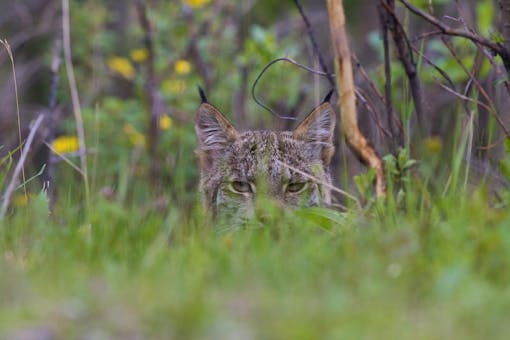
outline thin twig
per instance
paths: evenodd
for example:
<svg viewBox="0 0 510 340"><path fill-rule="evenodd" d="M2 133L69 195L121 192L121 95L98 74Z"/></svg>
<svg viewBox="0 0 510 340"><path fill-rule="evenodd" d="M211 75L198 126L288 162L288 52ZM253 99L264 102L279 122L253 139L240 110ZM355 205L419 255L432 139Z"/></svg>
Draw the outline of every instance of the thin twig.
<svg viewBox="0 0 510 340"><path fill-rule="evenodd" d="M437 19L431 15L423 11L411 4L406 0L399 0L403 5L416 15L422 18L431 24L435 26L443 33L447 35L463 37L480 44L488 48L501 57L506 70L509 75L510 73L510 52L502 45L491 40L464 30L454 29L444 24Z"/></svg>
<svg viewBox="0 0 510 340"><path fill-rule="evenodd" d="M379 130L383 132L383 133L386 137L391 139L392 137L391 133L386 129L385 129L376 113L376 111L368 96L364 94L363 93L362 89L358 88L356 88L355 93L356 91L356 96L364 105L367 109L376 125L378 129Z"/></svg>
<svg viewBox="0 0 510 340"><path fill-rule="evenodd" d="M477 149L485 151L490 150L496 147L507 140L507 138L505 137L503 137L501 138L495 142L491 144L483 146L478 146Z"/></svg>
<svg viewBox="0 0 510 340"><path fill-rule="evenodd" d="M370 79L370 78L360 61L354 53L352 53L352 58L357 67L365 81L367 82L369 86L376 95L383 105L386 105L386 100L383 95L379 90L372 79Z"/></svg>
<svg viewBox="0 0 510 340"><path fill-rule="evenodd" d="M297 0L293 0L305 24L309 38L310 38L313 48L318 57L321 68L324 72L331 86L334 88L335 84L334 77L328 69L326 64L322 53L315 38L315 36L311 25L299 1Z"/></svg>
<svg viewBox="0 0 510 340"><path fill-rule="evenodd" d="M69 165L83 177L84 175L83 171L76 165L66 156L53 148L52 145L46 142L43 143L51 150L49 151L51 151Z"/></svg>
<svg viewBox="0 0 510 340"><path fill-rule="evenodd" d="M510 131L506 128L505 124L500 116L498 115L497 110L493 102L490 97L482 86L476 78L471 74L457 54L455 50L451 44L447 39L443 38L442 40L446 47L447 47L454 58L469 78L475 85L482 96L488 102L489 107L488 112L493 114L498 124L501 128L507 137L510 138Z"/></svg>
<svg viewBox="0 0 510 340"><path fill-rule="evenodd" d="M421 58L436 70L448 83L452 88L455 88L455 84L447 73L447 72L442 69L433 62L423 53L413 46L413 50L418 54L419 54Z"/></svg>
<svg viewBox="0 0 510 340"><path fill-rule="evenodd" d="M417 42L421 40L440 35L444 34L442 33L444 32L436 30L438 31L432 31L423 33L418 35L411 39L409 40L413 43Z"/></svg>
<svg viewBox="0 0 510 340"><path fill-rule="evenodd" d="M394 145L402 146L402 142L401 138L397 137L394 131L393 126L393 110L392 99L391 68L391 64L389 50L388 32L389 30L389 20L388 15L383 9L380 3L377 7L378 9L381 27L381 33L383 41L384 59L385 83L385 98L384 103L386 108L387 122L388 128L391 134L391 139Z"/></svg>
<svg viewBox="0 0 510 340"><path fill-rule="evenodd" d="M277 58L268 63L261 71L257 76L252 86L251 91L252 97L257 104L275 116L280 119L289 120L295 120L298 118L287 116L282 116L273 111L270 107L267 106L256 97L255 90L257 84L260 79L267 70L274 64L278 62L283 61L290 63L311 73L323 76L328 76L328 74L320 71L314 70L302 64L301 64L290 58L284 57L280 57L282 58Z"/></svg>
<svg viewBox="0 0 510 340"><path fill-rule="evenodd" d="M63 38L64 60L70 89L74 115L76 123L76 127L79 144L80 161L80 165L83 175L86 204L88 207L89 199L89 192L88 179L87 166L86 149L84 128L79 97L77 87L72 60L70 33L70 23L69 0L62 0L62 26Z"/></svg>
<svg viewBox="0 0 510 340"><path fill-rule="evenodd" d="M301 175L315 182L324 186L333 191L345 196L346 197L354 201L359 208L361 208L362 207L360 201L354 196L345 191L342 190L332 185L313 176L286 163L279 160L276 160L276 162Z"/></svg>
<svg viewBox="0 0 510 340"><path fill-rule="evenodd" d="M362 76L369 85L369 86L383 105L386 105L386 100L375 84L370 78L365 69L357 57L353 52L352 54L352 58ZM392 119L394 124L398 127L401 138L405 138L405 132L402 125L400 119L394 114L389 117ZM391 132L389 138L393 138L394 135ZM375 113L375 109L373 112Z"/></svg>
<svg viewBox="0 0 510 340"><path fill-rule="evenodd" d="M34 123L31 127L27 140L22 149L20 157L18 162L15 168L10 182L6 190L0 211L0 221L4 218L10 203L12 195L17 185L17 182L19 175L23 168L27 155L29 152L35 135L41 124L44 118L44 115L40 114Z"/></svg>
<svg viewBox="0 0 510 340"><path fill-rule="evenodd" d="M456 87L453 81L445 71L433 62L422 52L413 46L413 50L427 63L435 69L448 83L455 93L457 93ZM467 106L465 102L462 102L462 105L465 111L467 116L471 115L470 114L469 108Z"/></svg>
<svg viewBox="0 0 510 340"><path fill-rule="evenodd" d="M463 24L465 31L451 29L432 16L416 8L412 9L413 6L409 4L404 0L400 1L414 13L421 16L435 26L440 28L440 31L435 33L439 33L447 35L460 36L470 39L482 52L485 55L491 60L487 52L480 48L483 46L487 47L497 54L493 47L488 46L483 43L483 38L472 31L465 22L462 17L454 21L459 21ZM441 39L452 55L457 62L468 76L469 80L468 84L474 83L482 95L489 103L490 107L488 111L493 113L498 123L508 138L509 132L505 126L501 118L497 113L495 106L485 90L474 76L469 72L456 53L450 42L443 36ZM449 81L450 85L454 88L453 83L446 74L446 73L432 63L426 58L424 59L433 66ZM499 54L504 61L505 50L503 54ZM503 45L498 47L504 49ZM452 91L456 94L459 94L455 91ZM470 111L465 108L468 113ZM426 16L422 16L423 13Z"/></svg>
<svg viewBox="0 0 510 340"><path fill-rule="evenodd" d="M437 84L448 92L449 92L461 99L467 101L472 102L478 105L482 106L482 107L490 112L492 109L491 107L484 103L462 94L447 86L438 81L437 80Z"/></svg>

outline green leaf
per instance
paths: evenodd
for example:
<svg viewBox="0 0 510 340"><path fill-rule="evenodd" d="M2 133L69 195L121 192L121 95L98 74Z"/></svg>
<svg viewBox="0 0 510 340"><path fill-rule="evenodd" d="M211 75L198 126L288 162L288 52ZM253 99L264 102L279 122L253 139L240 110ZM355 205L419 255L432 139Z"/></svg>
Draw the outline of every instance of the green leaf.
<svg viewBox="0 0 510 340"><path fill-rule="evenodd" d="M411 159L409 160L407 160L402 169L405 170L407 170L414 166L414 165L418 163L417 160Z"/></svg>
<svg viewBox="0 0 510 340"><path fill-rule="evenodd" d="M344 224L345 220L344 214L338 211L332 209L319 207L313 207L304 209L296 210L296 215L308 221L316 224L322 228L328 230L332 229L332 227Z"/></svg>
<svg viewBox="0 0 510 340"><path fill-rule="evenodd" d="M491 40L496 43L501 44L503 44L504 43L504 39L503 35L499 32L493 32L491 35Z"/></svg>

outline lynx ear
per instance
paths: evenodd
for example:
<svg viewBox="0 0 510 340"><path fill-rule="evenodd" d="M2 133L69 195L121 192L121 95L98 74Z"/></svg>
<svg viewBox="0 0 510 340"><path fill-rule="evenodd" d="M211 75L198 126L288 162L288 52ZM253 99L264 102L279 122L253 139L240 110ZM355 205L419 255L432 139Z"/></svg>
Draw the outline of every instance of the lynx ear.
<svg viewBox="0 0 510 340"><path fill-rule="evenodd" d="M195 121L195 129L199 146L199 151L207 152L223 150L228 144L236 140L239 135L235 128L231 125L221 112L211 105L205 102L203 102L198 109Z"/></svg>
<svg viewBox="0 0 510 340"><path fill-rule="evenodd" d="M329 165L334 152L333 140L336 118L336 116L332 106L328 101L325 101L314 109L299 125L293 132L293 137L296 139L302 140L309 144L319 147L322 159L325 165Z"/></svg>

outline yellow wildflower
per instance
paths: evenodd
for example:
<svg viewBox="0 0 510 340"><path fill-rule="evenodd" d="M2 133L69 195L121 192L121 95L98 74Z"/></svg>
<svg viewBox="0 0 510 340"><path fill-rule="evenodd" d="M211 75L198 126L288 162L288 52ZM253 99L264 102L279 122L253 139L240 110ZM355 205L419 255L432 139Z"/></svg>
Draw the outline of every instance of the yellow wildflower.
<svg viewBox="0 0 510 340"><path fill-rule="evenodd" d="M174 71L178 74L183 75L188 74L191 70L191 65L188 61L180 59L181 60L177 60L174 65Z"/></svg>
<svg viewBox="0 0 510 340"><path fill-rule="evenodd" d="M130 54L132 60L136 62L140 63L144 61L148 58L149 53L147 49L145 48L139 48L141 49L136 49L131 51Z"/></svg>
<svg viewBox="0 0 510 340"><path fill-rule="evenodd" d="M427 138L424 140L424 146L425 150L431 153L437 153L442 149L442 145L443 143L441 138L436 136L432 136Z"/></svg>
<svg viewBox="0 0 510 340"><path fill-rule="evenodd" d="M158 125L161 130L167 130L171 128L173 123L172 119L169 115L165 114L165 115L160 116L158 121Z"/></svg>
<svg viewBox="0 0 510 340"><path fill-rule="evenodd" d="M72 135L64 135L58 137L53 140L52 144L52 148L54 151L54 153L62 154L71 153L78 151L79 147L79 142L77 137Z"/></svg>
<svg viewBox="0 0 510 340"><path fill-rule="evenodd" d="M135 74L135 70L131 63L127 58L121 57L111 57L107 60L107 64L111 71L112 71L118 74L127 79L133 79Z"/></svg>
<svg viewBox="0 0 510 340"><path fill-rule="evenodd" d="M210 0L183 0L183 3L195 9L201 8L202 7L206 4L210 2Z"/></svg>
<svg viewBox="0 0 510 340"><path fill-rule="evenodd" d="M178 94L183 93L186 87L186 81L182 80L169 79L164 81L161 85L162 90L167 93L174 94Z"/></svg>
<svg viewBox="0 0 510 340"><path fill-rule="evenodd" d="M130 123L124 125L123 130L124 132L128 137L130 141L133 145L140 146L145 146L146 142L145 137L142 133L138 132Z"/></svg>

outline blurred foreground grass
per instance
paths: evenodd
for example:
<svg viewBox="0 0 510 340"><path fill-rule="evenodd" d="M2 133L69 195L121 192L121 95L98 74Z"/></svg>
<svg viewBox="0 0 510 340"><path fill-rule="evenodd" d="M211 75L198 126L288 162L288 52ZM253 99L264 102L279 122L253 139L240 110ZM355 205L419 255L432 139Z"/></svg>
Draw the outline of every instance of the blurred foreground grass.
<svg viewBox="0 0 510 340"><path fill-rule="evenodd" d="M71 1L73 58L84 106L83 116L89 152L90 204L85 203L82 180L64 161L56 168L55 181L59 197L52 216L48 216L48 203L44 193L27 200L22 195L6 220L0 222L0 339L361 339L506 339L510 333L507 316L510 306L510 190L498 185L498 204L484 184L484 176L467 173L471 156L470 125L462 123L464 112L450 101L435 110L441 114L435 123L443 133L415 143L418 165L403 153L387 160L389 178L401 183L392 187L385 207L374 204L362 211L353 208L348 213L319 209L282 213L268 207L262 223L256 222L243 229L216 228L194 208L198 175L194 153L193 113L199 101L195 86L206 81L188 54L190 35L208 21L209 30L194 43L213 75L208 95L219 108L237 110L231 105L234 91L250 84L267 62L284 55L305 62L310 49L304 42L302 30L290 29L284 34L260 23L275 20L286 5L292 16L298 15L291 3L259 1L258 11L240 17L244 3L214 2L215 11L206 10L208 1L152 2L150 16L156 28L155 49L159 91L168 109L159 121L160 134L161 192L155 194L146 143L148 100L145 91L147 50L143 49L144 33L135 16L116 1L108 7L98 1ZM294 107L302 114L312 107L312 78L281 65L266 74L257 94L272 106L285 113ZM401 114L407 136L411 136L413 106L401 67L392 67L395 110ZM457 85L472 81L446 47L437 44L429 46ZM251 128L274 126L270 114L262 114L255 102L246 100L244 113L229 116ZM76 151L74 120L67 117L59 123L60 152ZM452 40L466 66L471 64L477 49L465 40ZM371 51L360 34L354 41L374 59L373 52L382 53L382 41L374 27ZM371 178L369 174L353 179L361 196L370 198ZM375 59L369 73L381 90L384 85L384 68ZM508 182L510 178L510 141L503 160L495 162ZM355 191L350 171L336 173L346 190ZM421 74L424 85L434 83L434 73L424 64ZM489 119L487 146L496 140L494 117ZM472 102L473 122L478 121L478 103ZM308 103L299 103L300 93L309 94ZM39 182L33 181L29 192L40 191ZM0 190L6 174L0 163ZM443 104L444 98L436 93L432 101ZM413 176L400 173L418 167ZM60 102L70 102L63 90ZM348 158L343 161L341 172L348 168ZM193 16L183 2L194 8ZM467 185L474 178L476 186Z"/></svg>
<svg viewBox="0 0 510 340"><path fill-rule="evenodd" d="M433 198L427 207L416 209L399 209L375 207L364 213L356 211L344 214L319 209L305 210L266 218L264 227L249 227L237 230L217 230L194 214L185 215L177 208L171 208L165 216L136 208L126 209L117 203L98 199L89 207L89 222L80 224L69 206L66 226L47 217L45 198L42 194L0 226L0 339L15 339L30 334L46 339L170 339L201 338L230 339L405 338L419 339L442 338L504 338L510 331L506 313L510 307L510 211L489 206L486 192L481 188L472 192Z"/></svg>

